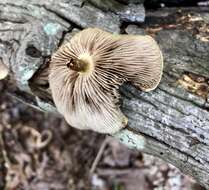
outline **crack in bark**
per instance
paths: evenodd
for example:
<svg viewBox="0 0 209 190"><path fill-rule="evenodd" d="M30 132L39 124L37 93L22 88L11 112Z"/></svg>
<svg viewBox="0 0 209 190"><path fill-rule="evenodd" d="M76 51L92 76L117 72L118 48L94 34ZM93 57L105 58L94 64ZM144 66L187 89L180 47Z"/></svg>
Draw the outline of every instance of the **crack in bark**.
<svg viewBox="0 0 209 190"><path fill-rule="evenodd" d="M194 107L197 107L206 111L207 112L209 112L207 109L205 109L203 105L205 104L201 105L200 105L195 102L182 97L172 93L168 91L163 89L159 86L159 89L165 92L165 93L177 98L178 99L185 101L192 104ZM209 119L207 119L208 120L209 122Z"/></svg>
<svg viewBox="0 0 209 190"><path fill-rule="evenodd" d="M173 150L178 152L178 153L187 157L187 160L183 161L184 163L188 163L187 162L189 158L195 162L197 162L203 167L199 167L201 170L204 169L205 165L202 165L202 164L199 160L195 159L197 157L193 156L192 156L186 152L180 150L175 148L176 147L172 147L164 141L154 138L154 137L144 133L140 131L141 132L134 130L136 129L130 128L128 126L128 130L129 130L135 133L135 134L139 134L144 136L146 140L147 139L151 140L155 142L155 144L161 144L165 146L166 148L167 146L167 150L172 151L173 151ZM209 168L209 161L205 161L208 165ZM163 158L165 157L161 156L162 159L165 159Z"/></svg>

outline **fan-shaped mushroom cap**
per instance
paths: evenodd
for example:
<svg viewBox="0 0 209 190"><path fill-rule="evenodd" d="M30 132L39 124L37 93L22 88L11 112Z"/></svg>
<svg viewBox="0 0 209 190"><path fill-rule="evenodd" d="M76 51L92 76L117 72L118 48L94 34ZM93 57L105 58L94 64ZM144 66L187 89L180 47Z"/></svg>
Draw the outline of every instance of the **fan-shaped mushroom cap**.
<svg viewBox="0 0 209 190"><path fill-rule="evenodd" d="M135 36L123 35L117 42L118 47L114 51L114 59L116 60L120 59L120 64L123 67L117 69L125 76L127 81L130 81L134 85L143 91L147 92L155 89L158 85L161 79L163 67L163 58L160 50L157 44L153 38L147 35L145 36Z"/></svg>
<svg viewBox="0 0 209 190"><path fill-rule="evenodd" d="M52 60L50 66L49 82L55 104L58 110L65 118L71 126L82 129L90 129L102 133L114 133L127 125L127 119L120 110L119 105L119 94L118 90L120 85L126 81L130 81L142 90L147 91L155 88L158 84L161 78L162 70L162 55L156 43L151 37L143 36L113 35L99 29L93 28L89 28L77 33L70 41L63 46L52 56Z"/></svg>
<svg viewBox="0 0 209 190"><path fill-rule="evenodd" d="M8 70L7 66L2 63L1 64L1 59L0 61L0 80L1 80L7 77L7 76L9 72L9 68Z"/></svg>

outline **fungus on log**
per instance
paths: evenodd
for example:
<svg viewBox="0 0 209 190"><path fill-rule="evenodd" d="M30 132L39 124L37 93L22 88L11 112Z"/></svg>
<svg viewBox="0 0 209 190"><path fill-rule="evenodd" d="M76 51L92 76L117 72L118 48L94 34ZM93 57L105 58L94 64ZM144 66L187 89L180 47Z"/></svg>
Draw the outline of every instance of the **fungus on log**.
<svg viewBox="0 0 209 190"><path fill-rule="evenodd" d="M209 106L208 102L209 86L208 68L209 58L208 28L209 16L208 14L209 8L194 8L181 10L173 9L164 9L154 12L147 12L146 22L142 24L143 30L130 23L121 24L121 17L112 10L101 10L93 4L84 3L84 5L79 1L71 1L67 2L63 0L55 1L30 1L30 5L27 1L18 0L14 1L10 0L1 0L0 5L0 56L2 61L9 69L10 76L9 87L13 85L19 88L14 88L8 89L8 93L29 104L34 107L47 111L56 112L51 100L51 93L48 87L48 83L42 71L47 69L48 61L52 53L56 51L59 46L64 43L67 36L72 37L71 32L88 27L98 27L104 30L112 32L126 32L132 34L140 34L145 32L151 34L158 41L164 57L164 63L165 67L162 81L157 89L149 93L142 92L130 85L124 85L120 90L122 97L122 112L129 118L129 127L114 136L130 147L133 147L145 152L159 157L175 165L185 173L193 176L196 180L209 189Z"/></svg>
<svg viewBox="0 0 209 190"><path fill-rule="evenodd" d="M127 126L127 119L120 109L119 100L119 87L125 82L130 82L143 91L149 91L155 89L159 83L162 75L163 62L162 55L158 46L154 40L149 36L117 35L113 35L97 28L88 28L73 36L70 41L62 46L52 57L49 67L49 83L53 99L58 110L65 118L71 126L81 129L91 129L98 132L112 134Z"/></svg>

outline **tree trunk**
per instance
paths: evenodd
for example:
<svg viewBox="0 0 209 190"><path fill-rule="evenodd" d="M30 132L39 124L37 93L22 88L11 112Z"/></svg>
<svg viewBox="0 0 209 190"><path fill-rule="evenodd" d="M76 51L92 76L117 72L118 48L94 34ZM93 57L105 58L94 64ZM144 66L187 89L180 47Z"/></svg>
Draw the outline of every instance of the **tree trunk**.
<svg viewBox="0 0 209 190"><path fill-rule="evenodd" d="M144 20L144 9L140 1L134 1L127 5L108 0L112 3L97 4L97 1L59 0L46 1L42 0L23 1L19 0L1 0L0 5L0 62L4 63L10 70L10 76L7 84L11 86L8 93L32 106L45 111L57 113L52 101L47 81L42 79L42 70L47 70L48 62L51 54L77 31L87 27L95 26L111 32L135 34L142 34L147 33L155 37L162 49L165 65L162 81L157 89L149 93L142 92L127 84L120 89L122 97L122 111L129 117L128 127L113 136L130 147L159 157L179 168L184 173L192 176L201 184L209 189L209 94L209 29L209 8L205 8L163 9L146 13L146 22L141 24ZM140 23L141 29L136 25Z"/></svg>

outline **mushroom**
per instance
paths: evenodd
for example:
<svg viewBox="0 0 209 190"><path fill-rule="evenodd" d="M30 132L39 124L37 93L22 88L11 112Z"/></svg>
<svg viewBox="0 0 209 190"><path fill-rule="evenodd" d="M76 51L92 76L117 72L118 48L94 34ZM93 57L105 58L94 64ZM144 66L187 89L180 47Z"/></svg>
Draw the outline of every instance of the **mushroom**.
<svg viewBox="0 0 209 190"><path fill-rule="evenodd" d="M65 118L68 123L72 126L81 129L91 129L98 132L112 134L118 131L127 125L128 120L120 109L119 100L120 99L119 88L124 82L128 81L143 91L149 91L155 89L161 80L163 65L163 60L161 52L156 42L149 36L113 35L100 29L94 28L89 28L83 30L72 37L70 41L59 48L54 54L50 63L49 80L50 87L52 91L52 96L58 110Z"/></svg>
<svg viewBox="0 0 209 190"><path fill-rule="evenodd" d="M1 80L7 77L8 73L9 73L9 70L6 65L1 62L1 59L0 61L0 80Z"/></svg>

